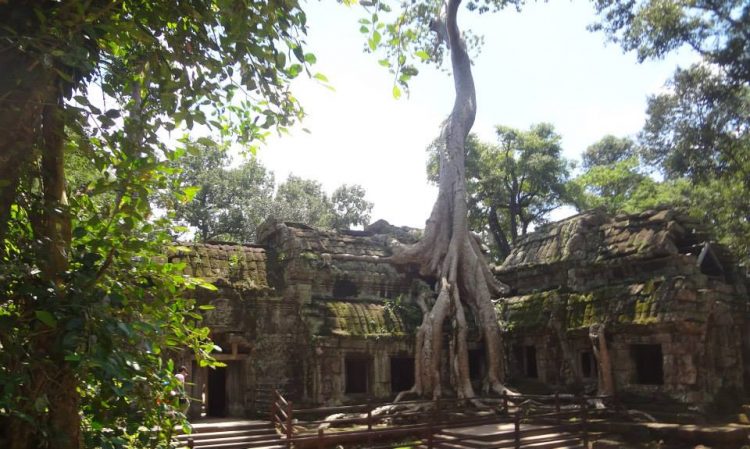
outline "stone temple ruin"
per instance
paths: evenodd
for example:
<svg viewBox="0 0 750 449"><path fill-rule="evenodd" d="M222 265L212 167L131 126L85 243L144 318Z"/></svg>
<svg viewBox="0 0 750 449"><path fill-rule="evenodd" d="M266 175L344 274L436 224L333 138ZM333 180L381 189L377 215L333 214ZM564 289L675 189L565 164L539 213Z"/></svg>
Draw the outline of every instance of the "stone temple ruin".
<svg viewBox="0 0 750 449"><path fill-rule="evenodd" d="M511 287L511 295L496 304L504 329L509 383L515 386L553 389L596 385L597 370L588 333L591 324L605 324L617 395L678 402L703 407L725 396L742 394L750 388L750 335L746 278L723 247L712 242L698 222L677 211L665 209L634 215L609 216L596 210L547 225L521 239L503 265L494 268L497 278ZM219 291L197 291L198 302L215 306L204 315L213 339L223 350L215 355L227 367L207 369L188 359L182 362L192 367L191 416L244 416L267 413L268 392L277 387L297 404L333 404L391 397L412 386L414 378L414 332L422 317L413 299L430 281L405 268L387 263L392 240L407 243L417 240L419 231L391 226L381 220L363 231L321 231L301 224L269 222L260 229L258 245L218 244L186 244L172 248L169 260L185 262L185 272L213 281ZM480 384L484 356L480 341L470 337L470 369L473 380Z"/></svg>

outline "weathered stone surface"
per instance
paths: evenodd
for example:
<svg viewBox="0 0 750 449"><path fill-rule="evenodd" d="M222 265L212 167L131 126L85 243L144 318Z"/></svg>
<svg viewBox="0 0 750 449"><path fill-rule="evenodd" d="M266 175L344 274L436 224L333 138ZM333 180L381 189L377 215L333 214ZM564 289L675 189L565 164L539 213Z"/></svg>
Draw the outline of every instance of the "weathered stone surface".
<svg viewBox="0 0 750 449"><path fill-rule="evenodd" d="M497 301L497 311L504 327L510 379L534 377L538 388L554 388L571 383L574 370L564 356L561 335L589 388L597 382L597 370L588 333L590 325L605 322L617 393L631 394L654 401L664 398L695 404L707 404L723 392L744 390L744 377L750 378L750 325L747 320L748 300L743 278L721 247L710 242L698 223L676 211L661 209L610 218L599 210L547 225L521 238L504 264L495 270L499 279L512 287L513 296ZM204 318L222 352L219 356L229 364L224 375L230 413L266 412L260 391L278 387L296 403L335 404L371 396L384 398L394 394L393 377L408 376L408 365L413 349L413 334L422 317L413 297L426 285L409 267L394 267L388 260L393 242L415 242L420 232L379 222L363 231L321 231L301 224L269 222L259 229L259 245L189 244L172 247L167 259L185 263L185 272L204 277L217 285L217 292L196 292L200 303L213 305ZM193 397L211 396L211 373L195 364ZM484 359L479 338L470 338L472 370L481 369ZM354 387L353 373L366 379ZM559 323L562 335L551 327ZM199 400L192 411L200 411Z"/></svg>
<svg viewBox="0 0 750 449"><path fill-rule="evenodd" d="M521 238L502 266L495 269L498 277L517 294L497 304L498 313L510 332L507 339L518 352L533 345L539 380L571 382L570 362L562 359L561 342L550 324L562 320L568 342L577 357L593 350L585 335L590 325L597 323L606 323L617 391L646 395L665 394L681 402L700 403L710 402L724 391L743 390L744 382L741 375L748 364L738 324L747 322L748 298L743 275L734 265L723 248L710 242L707 234L698 222L672 209L659 209L632 215L610 217L599 211L586 213L543 226L537 231ZM529 367L510 367L515 377L528 375ZM513 356L512 364L530 364L527 357ZM591 371L590 362L576 361L582 370ZM550 344L542 343L547 335Z"/></svg>

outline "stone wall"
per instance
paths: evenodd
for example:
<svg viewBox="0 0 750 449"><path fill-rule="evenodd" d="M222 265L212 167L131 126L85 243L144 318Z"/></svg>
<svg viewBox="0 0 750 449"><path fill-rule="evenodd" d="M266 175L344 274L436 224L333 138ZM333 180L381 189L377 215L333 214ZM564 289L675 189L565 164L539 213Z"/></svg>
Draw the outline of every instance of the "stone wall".
<svg viewBox="0 0 750 449"><path fill-rule="evenodd" d="M572 383L573 375L563 358L559 339L552 326L553 320L560 321L577 364L583 364L584 353L592 351L587 336L589 325L605 322L617 390L622 393L651 397L669 397L684 403L706 404L728 391L742 391L746 386L744 379L746 356L743 352L743 337L747 323L748 298L746 284L720 246L710 243L694 221L667 209L630 216L608 217L598 212L584 214L550 225L524 238L502 266L496 270L499 279L508 284L516 295L500 303L497 310L507 325L509 342L514 348L535 347L539 381L562 385ZM510 372L519 379L527 376L526 358L516 349L510 360L516 366ZM657 360L660 366L652 369L646 365Z"/></svg>

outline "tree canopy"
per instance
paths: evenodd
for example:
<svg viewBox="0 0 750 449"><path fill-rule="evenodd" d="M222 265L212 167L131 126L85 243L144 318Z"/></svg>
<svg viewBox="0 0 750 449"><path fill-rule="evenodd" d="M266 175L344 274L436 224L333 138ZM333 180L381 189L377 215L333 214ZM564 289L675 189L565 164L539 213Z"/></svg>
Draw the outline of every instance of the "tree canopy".
<svg viewBox="0 0 750 449"><path fill-rule="evenodd" d="M748 260L750 236L750 212L747 197L750 187L750 32L750 4L743 0L715 1L707 0L689 1L685 0L643 1L597 0L595 4L602 20L592 28L603 31L625 49L637 51L640 60L660 57L678 48L687 47L699 54L702 61L687 68L678 69L669 82L667 91L650 97L648 101L647 121L639 137L642 156L646 164L653 164L669 184L691 185L687 196L690 211L712 223L721 241L728 244L740 259Z"/></svg>
<svg viewBox="0 0 750 449"><path fill-rule="evenodd" d="M496 126L497 143L480 142L474 135L468 139L466 154L466 176L472 229L477 232L488 232L492 237L497 258L501 262L510 252L511 246L519 236L526 234L532 227L545 223L549 213L567 201L566 185L571 165L562 155L561 139L550 124L534 124L526 131L503 126ZM437 160L440 141L435 141L428 150L430 154L428 162L428 178L433 182L437 180Z"/></svg>
<svg viewBox="0 0 750 449"><path fill-rule="evenodd" d="M277 189L274 174L266 169L257 158L253 157L236 166L231 165L231 159L225 148L203 145L196 142L186 142L187 154L172 164L176 172L173 180L177 187L194 191L194 197L176 201L168 194L161 202L170 201L169 206L175 210L174 219L179 223L193 228L197 241L228 241L244 243L255 242L257 229L265 220L272 218L283 221L293 221L324 229L339 228L347 229L352 226L368 225L373 204L365 199L366 193L362 186L344 184L336 189L329 197L319 182L290 175Z"/></svg>
<svg viewBox="0 0 750 449"><path fill-rule="evenodd" d="M177 416L166 400L158 401L170 388L170 356L189 346L203 362L212 348L193 301L185 297L185 289L210 286L181 274L181 266L164 259L164 252L171 241L170 222L155 215L148 199L170 187L171 161L181 154L164 141L165 132L182 133L199 123L212 134L252 145L274 127L287 127L304 113L289 89L289 81L307 70L316 58L303 50L307 18L296 2L242 3L214 0L183 2L130 0L49 2L39 1L0 3L0 68L0 215L0 275L3 279L0 306L0 418L11 449L165 446ZM191 192L174 192L187 201Z"/></svg>

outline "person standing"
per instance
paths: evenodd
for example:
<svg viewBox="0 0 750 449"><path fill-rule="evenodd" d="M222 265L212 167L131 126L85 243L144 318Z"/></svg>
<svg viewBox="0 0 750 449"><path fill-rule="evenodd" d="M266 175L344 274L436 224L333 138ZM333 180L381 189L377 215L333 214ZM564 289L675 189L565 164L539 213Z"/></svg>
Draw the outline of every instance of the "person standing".
<svg viewBox="0 0 750 449"><path fill-rule="evenodd" d="M178 408L183 414L187 413L190 404L188 396L186 392L186 382L188 375L188 369L184 366L180 366L175 375L178 380L180 384L177 391L175 393L178 399Z"/></svg>

